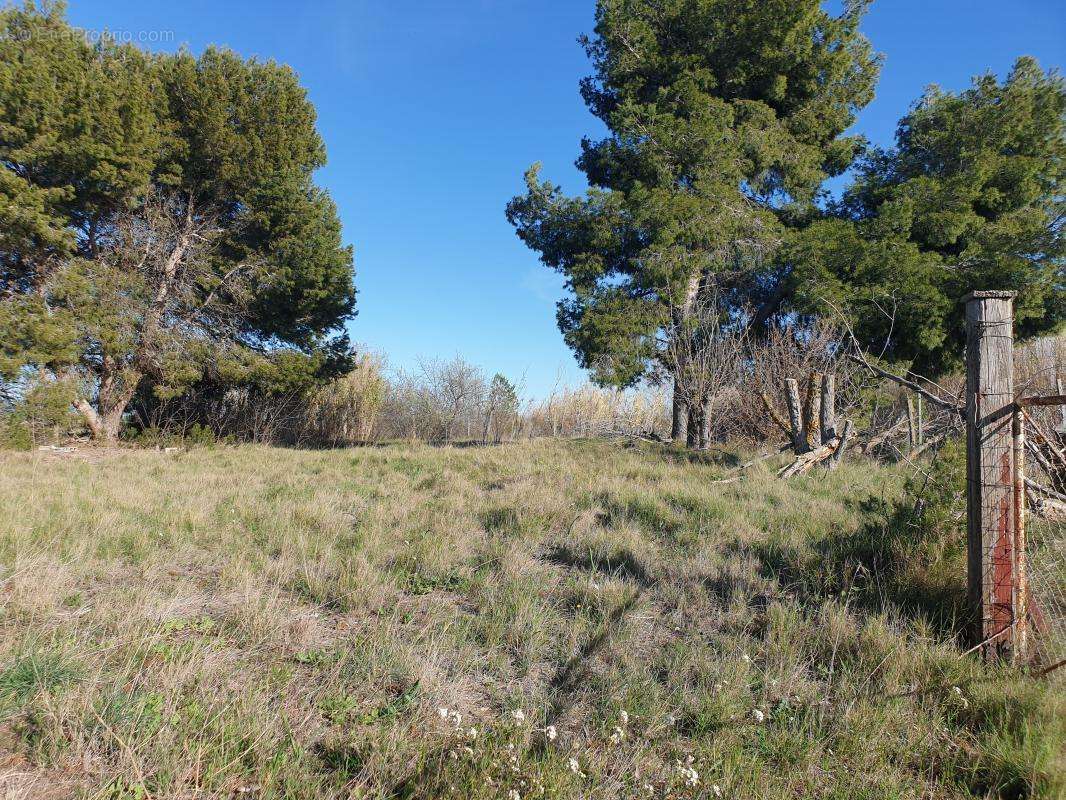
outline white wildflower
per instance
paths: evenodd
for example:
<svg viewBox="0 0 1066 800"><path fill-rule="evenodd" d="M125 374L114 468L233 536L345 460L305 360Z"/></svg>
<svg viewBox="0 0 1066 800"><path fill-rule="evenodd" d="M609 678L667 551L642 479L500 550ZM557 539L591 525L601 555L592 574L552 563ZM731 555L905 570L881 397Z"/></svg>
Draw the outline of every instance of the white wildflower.
<svg viewBox="0 0 1066 800"><path fill-rule="evenodd" d="M629 716L626 710L622 710L619 715L620 722L622 726L626 726L629 722Z"/></svg>
<svg viewBox="0 0 1066 800"><path fill-rule="evenodd" d="M470 727L467 732L468 738L472 739L476 739L478 735L478 731L476 727Z"/></svg>
<svg viewBox="0 0 1066 800"><path fill-rule="evenodd" d="M756 708L752 710L751 715L756 723L762 723L765 719L765 714L760 710Z"/></svg>
<svg viewBox="0 0 1066 800"><path fill-rule="evenodd" d="M581 777L584 777L584 773L581 771L579 761L573 757L568 758L568 766L572 773Z"/></svg>
<svg viewBox="0 0 1066 800"><path fill-rule="evenodd" d="M712 795L717 798L722 797L722 788L717 784L712 785L710 790Z"/></svg>
<svg viewBox="0 0 1066 800"><path fill-rule="evenodd" d="M955 685L952 690L955 695L959 698L964 708L968 708L969 704L967 699L963 696L963 692L961 688Z"/></svg>
<svg viewBox="0 0 1066 800"><path fill-rule="evenodd" d="M522 709L516 709L512 712L512 716L515 722L516 726L520 726L524 723L525 719L525 715Z"/></svg>
<svg viewBox="0 0 1066 800"><path fill-rule="evenodd" d="M545 728L545 734L548 741L555 741L558 735L556 727L552 725L550 725Z"/></svg>
<svg viewBox="0 0 1066 800"><path fill-rule="evenodd" d="M625 736L624 730L620 726L615 726L609 738L610 744L617 745L621 743Z"/></svg>
<svg viewBox="0 0 1066 800"><path fill-rule="evenodd" d="M515 789L511 789L507 794L508 800L521 800L521 796L519 792Z"/></svg>
<svg viewBox="0 0 1066 800"><path fill-rule="evenodd" d="M437 710L438 715L442 720L446 720L449 715L449 709L446 707L439 707Z"/></svg>

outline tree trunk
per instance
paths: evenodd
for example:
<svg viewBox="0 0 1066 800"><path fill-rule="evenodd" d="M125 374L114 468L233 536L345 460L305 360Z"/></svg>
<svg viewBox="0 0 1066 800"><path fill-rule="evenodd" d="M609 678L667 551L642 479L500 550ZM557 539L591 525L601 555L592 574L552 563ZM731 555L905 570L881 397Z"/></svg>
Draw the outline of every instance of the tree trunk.
<svg viewBox="0 0 1066 800"><path fill-rule="evenodd" d="M700 421L698 439L698 449L702 451L709 449L710 445L710 421L711 400L705 400L702 404L699 415Z"/></svg>
<svg viewBox="0 0 1066 800"><path fill-rule="evenodd" d="M85 420L94 440L111 442L118 438L122 424L122 417L133 398L142 377L141 373L131 369L123 370L110 356L104 355L101 365L101 375L97 401L95 408L87 399L80 398L74 403Z"/></svg>
<svg viewBox="0 0 1066 800"><path fill-rule="evenodd" d="M679 444L685 443L687 438L689 408L682 395L677 382L675 378L673 397L673 408L671 437L674 443Z"/></svg>
<svg viewBox="0 0 1066 800"><path fill-rule="evenodd" d="M687 425L687 447L696 450L706 450L709 446L710 421L709 416L709 400L698 404L690 406Z"/></svg>
<svg viewBox="0 0 1066 800"><path fill-rule="evenodd" d="M117 439L121 431L123 415L131 397L119 401L111 407L98 410L87 401L81 398L77 401L76 406L86 422L94 440L105 442L112 442Z"/></svg>
<svg viewBox="0 0 1066 800"><path fill-rule="evenodd" d="M698 411L685 397L685 392L677 377L678 374L683 374L686 366L683 362L672 365L675 372L672 429L672 438L675 443L685 442L688 447L693 448L698 447ZM700 282L700 274L689 276L685 289L685 295L680 307L673 310L675 328L679 328L687 323L693 312L699 292Z"/></svg>

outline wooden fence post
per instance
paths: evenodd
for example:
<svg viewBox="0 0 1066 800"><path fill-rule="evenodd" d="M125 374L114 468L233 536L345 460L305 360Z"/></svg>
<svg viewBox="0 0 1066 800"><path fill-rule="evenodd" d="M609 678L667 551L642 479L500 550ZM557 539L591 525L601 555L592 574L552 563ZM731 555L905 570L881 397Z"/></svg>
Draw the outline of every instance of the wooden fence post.
<svg viewBox="0 0 1066 800"><path fill-rule="evenodd" d="M1017 615L1015 476L1012 428L1014 406L1013 364L1013 292L984 291L971 293L966 299L967 359L967 402L966 406L967 452L968 584L970 602L975 624L974 635L988 657L1013 653Z"/></svg>

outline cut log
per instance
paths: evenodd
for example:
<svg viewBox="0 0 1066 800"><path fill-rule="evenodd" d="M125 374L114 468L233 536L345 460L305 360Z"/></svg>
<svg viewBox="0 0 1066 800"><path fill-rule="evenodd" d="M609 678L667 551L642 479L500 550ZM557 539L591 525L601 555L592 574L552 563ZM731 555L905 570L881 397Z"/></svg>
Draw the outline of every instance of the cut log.
<svg viewBox="0 0 1066 800"><path fill-rule="evenodd" d="M837 430L835 388L835 375L828 373L823 376L822 383L821 410L821 444L827 443L837 437Z"/></svg>
<svg viewBox="0 0 1066 800"><path fill-rule="evenodd" d="M815 449L822 445L821 429L822 383L822 373L811 372L808 378L803 417L803 426L806 449Z"/></svg>
<svg viewBox="0 0 1066 800"><path fill-rule="evenodd" d="M786 479L804 473L816 465L830 458L836 453L839 440L835 440L827 444L803 454L796 458L794 462L781 469L777 474L778 478Z"/></svg>
<svg viewBox="0 0 1066 800"><path fill-rule="evenodd" d="M798 380L794 379L785 379L785 399L789 414L790 430L794 450L798 455L806 451L806 432L803 426L803 417Z"/></svg>

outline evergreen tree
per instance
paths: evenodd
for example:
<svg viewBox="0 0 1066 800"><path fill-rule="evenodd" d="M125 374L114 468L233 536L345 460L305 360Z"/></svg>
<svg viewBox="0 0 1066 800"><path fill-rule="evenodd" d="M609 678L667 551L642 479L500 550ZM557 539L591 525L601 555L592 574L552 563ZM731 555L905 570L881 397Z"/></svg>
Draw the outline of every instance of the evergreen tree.
<svg viewBox="0 0 1066 800"><path fill-rule="evenodd" d="M702 295L724 298L727 315L753 303L761 320L775 309L787 276L771 256L792 223L809 213L823 180L846 171L863 143L857 138L841 136L871 97L879 65L857 27L869 0L849 1L839 18L826 13L818 0L598 0L595 35L583 40L596 71L581 86L586 105L609 129L607 139L584 142L578 163L592 187L585 197L567 198L558 187L540 180L536 166L527 173L527 193L511 201L506 212L521 239L564 276L570 295L559 304L558 322L568 344L599 384L628 387L662 368L677 379L685 365L670 363L661 344L685 328ZM682 436L690 410L694 416L690 432L703 430L704 401L689 409L675 390L675 437Z"/></svg>
<svg viewBox="0 0 1066 800"><path fill-rule="evenodd" d="M1044 73L1032 58L1020 58L1002 84L992 74L975 78L971 89L955 94L932 87L900 122L894 149L873 150L862 162L856 180L828 219L815 223L794 245L796 307L813 313L826 312L826 299L848 314L862 345L932 376L958 365L965 343L962 300L971 290L1016 289L1016 329L1022 339L1054 330L1066 319L1063 221L1066 217L1066 84L1057 73Z"/></svg>
<svg viewBox="0 0 1066 800"><path fill-rule="evenodd" d="M91 46L66 23L61 3L39 9L29 3L0 12L0 368L8 380L31 368L79 383L78 406L96 437L114 438L124 411L138 390L172 395L197 382L260 381L284 386L303 385L342 366L349 350L342 326L354 311L352 253L343 243L335 206L311 176L326 160L313 109L291 69L212 48L202 54L152 55L107 41Z"/></svg>
<svg viewBox="0 0 1066 800"><path fill-rule="evenodd" d="M492 433L492 440L498 443L502 441L506 431L513 430L517 421L519 406L517 389L513 383L502 374L496 373L492 379L489 388L485 412L485 423L483 441L487 443Z"/></svg>

